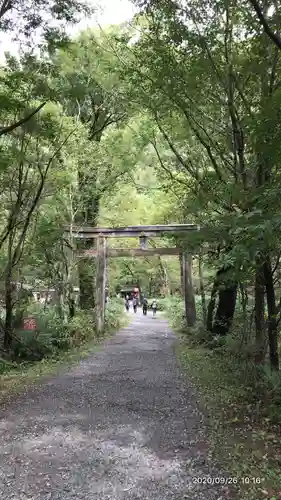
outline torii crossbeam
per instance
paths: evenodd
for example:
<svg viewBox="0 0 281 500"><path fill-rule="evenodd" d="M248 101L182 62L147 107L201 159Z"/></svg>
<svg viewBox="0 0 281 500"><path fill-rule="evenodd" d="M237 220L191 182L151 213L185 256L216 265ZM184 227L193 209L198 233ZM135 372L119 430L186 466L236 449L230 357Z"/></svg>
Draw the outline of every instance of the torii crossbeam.
<svg viewBox="0 0 281 500"><path fill-rule="evenodd" d="M160 236L166 233L184 233L190 231L196 231L200 230L200 226L193 224L169 224L167 225L153 225L133 226L110 228L83 227L75 226L65 229L69 233L71 229L72 237L82 239L98 238L100 236L107 237L140 237L142 234L148 237L153 237Z"/></svg>

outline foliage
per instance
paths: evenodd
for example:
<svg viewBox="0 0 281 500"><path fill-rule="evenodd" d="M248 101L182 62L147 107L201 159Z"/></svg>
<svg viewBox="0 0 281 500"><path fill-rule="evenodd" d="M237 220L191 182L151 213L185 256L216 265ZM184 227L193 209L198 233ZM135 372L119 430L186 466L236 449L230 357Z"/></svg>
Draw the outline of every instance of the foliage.
<svg viewBox="0 0 281 500"><path fill-rule="evenodd" d="M90 15L91 11L87 3L78 0L52 1L47 1L43 3L39 0L31 0L28 2L24 2L17 0L10 2L4 0L1 5L0 18L0 32L9 33L13 41L21 42L25 42L26 48L32 47L36 42L44 47L47 43L47 48L54 50L54 48L67 40L65 30L66 24L73 24L77 22L85 15Z"/></svg>
<svg viewBox="0 0 281 500"><path fill-rule="evenodd" d="M123 300L116 298L117 299L112 299L108 302L106 306L105 317L105 327L108 332L115 331L113 330L117 330L121 327L124 326L125 319L124 312L124 305Z"/></svg>
<svg viewBox="0 0 281 500"><path fill-rule="evenodd" d="M59 352L75 348L98 338L95 327L94 310L90 311L77 310L75 316L66 322L64 324L55 307L48 306L47 309L40 305L35 306L29 307L29 312L36 321L37 329L34 331L18 330L13 340L12 349L15 361L20 362L21 360L32 361L38 361L51 356L59 355ZM124 311L123 301L116 299L109 302L106 309L105 324L105 331L108 332L114 331L123 325ZM5 366L3 361L3 373L5 370Z"/></svg>
<svg viewBox="0 0 281 500"><path fill-rule="evenodd" d="M254 11L249 13L242 2L176 2L164 0L159 2L150 1L142 3L143 15L135 21L135 30L142 33L133 43L133 32L130 43L117 44L115 51L127 61L120 69L121 80L126 81L132 100L145 110L140 132L144 143L156 156L163 180L173 191L173 207L179 221L198 222L202 228L199 234L182 238L181 244L201 253L204 259L216 272L208 308L207 327L211 334L223 336L228 335L236 306L238 286L243 289L244 325L249 324L253 312L245 309L249 287L255 287L254 295L256 312L254 316L256 359L267 357L267 346L272 367L278 371L278 328L280 312L279 264L280 240L280 226L279 222L280 198L276 196L280 180L278 166L280 158L280 120L275 110L280 108L279 80L280 76L280 51L272 43L273 39L264 34L257 23ZM278 9L272 4L272 23L280 23ZM265 301L267 306L268 320L265 324ZM247 335L247 342L253 334Z"/></svg>
<svg viewBox="0 0 281 500"><path fill-rule="evenodd" d="M192 349L196 348L205 349L206 356L210 365L223 362L223 372L221 371L220 376L223 384L227 386L229 378L235 379L235 383L238 389L255 400L262 399L261 410L265 416L269 416L274 423L281 423L280 394L280 376L277 372L272 372L268 364L261 366L255 366L253 354L255 346L248 343L244 346L241 342L241 338L233 331L224 339L214 339L206 329L202 322L198 321L195 327L187 329L183 317L183 311L184 309L182 299L163 299L163 305L166 314L170 322L171 327L181 333L186 344Z"/></svg>
<svg viewBox="0 0 281 500"><path fill-rule="evenodd" d="M171 327L177 330L178 331L182 331L186 326L184 319L184 306L183 301L181 297L173 297L171 298L167 298L162 301L162 303L163 307L167 314Z"/></svg>
<svg viewBox="0 0 281 500"><path fill-rule="evenodd" d="M4 374L16 368L16 364L10 362L4 359L0 359L0 375Z"/></svg>
<svg viewBox="0 0 281 500"><path fill-rule="evenodd" d="M18 336L17 334L13 340L12 347L13 355L15 360L39 361L44 358L50 356L54 351L54 347L52 342L52 338L47 334L44 333L40 333L36 336L24 334L20 335L20 331Z"/></svg>
<svg viewBox="0 0 281 500"><path fill-rule="evenodd" d="M67 332L70 346L76 346L84 343L92 338L96 337L95 328L94 315L94 311L91 312L87 311L78 311L75 316L71 320L67 326Z"/></svg>

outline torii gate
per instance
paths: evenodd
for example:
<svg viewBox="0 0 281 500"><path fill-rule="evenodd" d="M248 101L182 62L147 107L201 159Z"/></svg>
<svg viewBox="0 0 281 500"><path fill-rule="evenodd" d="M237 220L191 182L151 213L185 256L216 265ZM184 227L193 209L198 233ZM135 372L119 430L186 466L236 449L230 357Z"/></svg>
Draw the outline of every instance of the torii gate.
<svg viewBox="0 0 281 500"><path fill-rule="evenodd" d="M188 325L193 326L196 320L195 301L192 280L192 255L187 252L182 252L180 248L176 247L168 248L164 247L156 248L147 248L147 239L150 237L158 237L167 233L174 234L200 230L200 226L193 224L168 224L170 225L133 226L113 228L77 227L66 228L65 231L74 238L90 240L91 239L96 239L97 243L95 248L85 250L79 253L79 257L86 258L97 258L96 275L96 320L97 330L100 334L104 328L105 306L105 293L106 279L107 257L147 256L158 255L177 255L182 254L183 293L184 293L186 317ZM107 243L107 238L118 238L139 237L140 248L108 248Z"/></svg>

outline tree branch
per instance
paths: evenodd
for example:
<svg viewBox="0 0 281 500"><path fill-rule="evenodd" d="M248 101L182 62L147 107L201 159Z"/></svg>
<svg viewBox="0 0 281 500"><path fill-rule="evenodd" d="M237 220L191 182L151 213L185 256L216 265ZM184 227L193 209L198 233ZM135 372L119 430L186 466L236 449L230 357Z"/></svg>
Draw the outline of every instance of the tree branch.
<svg viewBox="0 0 281 500"><path fill-rule="evenodd" d="M168 144L171 150L181 165L188 171L190 175L198 181L200 181L200 180L199 176L197 171L192 168L188 164L183 158L176 148L173 143L170 139L167 133L166 133L159 120L156 112L154 112L154 117L160 131L164 137Z"/></svg>
<svg viewBox="0 0 281 500"><path fill-rule="evenodd" d="M259 21L261 25L264 29L264 31L273 42L278 48L280 51L281 49L281 38L278 34L273 32L268 23L257 0L249 0L250 3L254 9L258 17Z"/></svg>
<svg viewBox="0 0 281 500"><path fill-rule="evenodd" d="M46 105L47 101L46 101L43 103L30 113L30 114L16 122L8 126L4 127L0 129L0 136L4 135L10 132L11 132L20 126L28 121L36 114Z"/></svg>
<svg viewBox="0 0 281 500"><path fill-rule="evenodd" d="M3 0L2 4L0 8L0 20L10 9L11 11L12 5L12 1L10 0Z"/></svg>

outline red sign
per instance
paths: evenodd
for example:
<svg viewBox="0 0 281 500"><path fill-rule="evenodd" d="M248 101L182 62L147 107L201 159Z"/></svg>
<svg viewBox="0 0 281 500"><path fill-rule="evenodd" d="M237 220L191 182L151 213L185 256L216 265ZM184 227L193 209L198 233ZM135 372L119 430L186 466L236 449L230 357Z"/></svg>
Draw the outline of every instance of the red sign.
<svg viewBox="0 0 281 500"><path fill-rule="evenodd" d="M25 318L23 321L23 329L26 330L36 330L37 328L36 320L33 318Z"/></svg>

